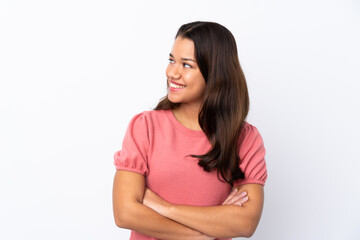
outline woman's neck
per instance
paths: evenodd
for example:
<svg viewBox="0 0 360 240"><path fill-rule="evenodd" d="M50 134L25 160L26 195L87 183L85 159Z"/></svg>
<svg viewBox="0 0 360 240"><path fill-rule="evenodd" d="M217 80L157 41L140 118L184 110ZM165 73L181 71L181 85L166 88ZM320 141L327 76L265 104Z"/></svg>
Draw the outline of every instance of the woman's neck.
<svg viewBox="0 0 360 240"><path fill-rule="evenodd" d="M176 119L184 126L193 130L202 130L199 124L198 119L200 108L199 106L190 106L182 104L180 106L172 110L173 113Z"/></svg>

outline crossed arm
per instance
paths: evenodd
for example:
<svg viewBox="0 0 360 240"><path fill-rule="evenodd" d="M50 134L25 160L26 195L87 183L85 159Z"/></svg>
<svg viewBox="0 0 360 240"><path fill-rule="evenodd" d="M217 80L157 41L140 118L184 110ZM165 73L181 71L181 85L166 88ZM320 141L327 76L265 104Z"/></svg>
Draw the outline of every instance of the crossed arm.
<svg viewBox="0 0 360 240"><path fill-rule="evenodd" d="M260 219L263 205L263 187L258 184L248 184L237 187L238 192L232 192L223 205L218 206L202 207L171 204L162 199L150 190L145 188L145 179L143 175L131 172L118 170L115 174L113 192L113 208L115 221L117 226L133 230L156 238L172 240L173 239L206 239L240 237L250 237L255 230ZM248 199L240 195L244 191L247 193Z"/></svg>

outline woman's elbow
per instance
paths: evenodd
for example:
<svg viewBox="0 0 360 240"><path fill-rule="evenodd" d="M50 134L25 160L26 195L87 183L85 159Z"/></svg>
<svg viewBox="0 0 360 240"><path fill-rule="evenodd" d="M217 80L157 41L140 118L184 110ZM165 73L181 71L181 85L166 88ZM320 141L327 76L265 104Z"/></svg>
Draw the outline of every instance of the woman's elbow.
<svg viewBox="0 0 360 240"><path fill-rule="evenodd" d="M121 207L119 206L115 208L114 209L113 214L114 212L114 218L116 226L120 228L129 228L129 221L131 220L129 211L129 207L124 207L126 206Z"/></svg>
<svg viewBox="0 0 360 240"><path fill-rule="evenodd" d="M237 237L243 237L248 238L253 237L251 236L255 233L258 223L258 221L246 220L247 221L242 220L241 223L239 223L237 230L237 234L236 232Z"/></svg>
<svg viewBox="0 0 360 240"><path fill-rule="evenodd" d="M242 226L242 227L238 229L239 230L233 233L234 237L241 237L248 238L252 237L252 236L254 233L256 229L250 227L246 227Z"/></svg>
<svg viewBox="0 0 360 240"><path fill-rule="evenodd" d="M251 236L255 233L256 227L255 229L253 228L248 228L250 229L246 229L245 233L244 231L244 236L241 236L247 238L253 237Z"/></svg>
<svg viewBox="0 0 360 240"><path fill-rule="evenodd" d="M125 221L126 218L122 215L124 215L122 211L117 211L115 212L114 210L114 218L116 226L120 228L124 228L126 224Z"/></svg>

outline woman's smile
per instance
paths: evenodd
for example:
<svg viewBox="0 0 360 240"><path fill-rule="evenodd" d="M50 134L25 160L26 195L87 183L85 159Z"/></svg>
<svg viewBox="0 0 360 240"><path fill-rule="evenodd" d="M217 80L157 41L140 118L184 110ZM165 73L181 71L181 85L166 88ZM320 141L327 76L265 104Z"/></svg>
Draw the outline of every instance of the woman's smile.
<svg viewBox="0 0 360 240"><path fill-rule="evenodd" d="M169 84L169 90L175 92L181 91L182 89L186 87L185 85L181 85L171 82Z"/></svg>

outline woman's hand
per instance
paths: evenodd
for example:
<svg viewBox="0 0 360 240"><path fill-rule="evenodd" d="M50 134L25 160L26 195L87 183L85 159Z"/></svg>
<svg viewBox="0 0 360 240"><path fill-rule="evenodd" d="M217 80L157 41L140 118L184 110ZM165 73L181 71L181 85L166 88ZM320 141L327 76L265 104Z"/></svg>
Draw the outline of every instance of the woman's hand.
<svg viewBox="0 0 360 240"><path fill-rule="evenodd" d="M143 204L148 207L152 209L162 215L165 216L165 209L171 206L171 204L160 197L158 195L148 188L146 188L143 200Z"/></svg>
<svg viewBox="0 0 360 240"><path fill-rule="evenodd" d="M239 192L237 188L235 186L229 195L226 199L222 204L223 205L235 205L240 206L248 200L247 192Z"/></svg>

